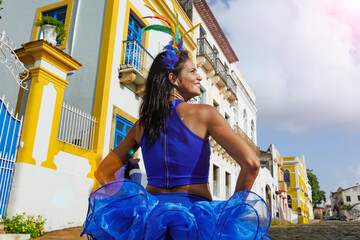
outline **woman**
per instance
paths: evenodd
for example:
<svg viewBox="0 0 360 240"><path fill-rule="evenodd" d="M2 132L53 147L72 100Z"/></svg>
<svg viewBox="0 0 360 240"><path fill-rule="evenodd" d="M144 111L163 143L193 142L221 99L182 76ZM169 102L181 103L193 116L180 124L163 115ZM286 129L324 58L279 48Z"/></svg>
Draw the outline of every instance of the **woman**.
<svg viewBox="0 0 360 240"><path fill-rule="evenodd" d="M155 58L148 76L144 97L140 110L140 118L130 130L124 139L101 163L95 173L95 177L103 186L90 197L90 209L84 231L95 239L224 239L228 238L243 239L261 239L268 229L270 218L268 210L263 200L250 191L259 170L259 161L256 155L240 136L233 131L227 122L214 107L203 104L188 104L187 100L200 95L200 83L202 79L186 51L180 51L178 60L171 70L163 61L167 54L166 50ZM212 201L208 180L210 151L209 136L218 142L241 167L234 195L229 201ZM125 180L116 181L115 174L132 157L129 153L137 150L141 145L148 180L146 191L139 185Z"/></svg>
<svg viewBox="0 0 360 240"><path fill-rule="evenodd" d="M271 219L266 203L256 193L249 192L259 171L259 159L242 138L235 134L227 122L214 107L202 104L187 104L188 100L201 94L200 85L202 79L187 52L183 50L183 37L188 33L195 29L197 25L180 37L176 8L174 8L176 22L171 21L156 11L149 1L144 0L145 4L154 14L152 18L159 19L169 26L151 25L144 28L143 32L151 30L161 31L169 34L173 39L153 61L146 83L144 97L139 112L140 118L129 131L124 139L100 164L95 172L95 177L103 186L89 196L89 209L82 234L87 234L90 239L207 239L268 239L267 232ZM241 167L234 194L228 201L212 201L209 185L210 146L209 141L210 136L218 142ZM122 178L116 179L118 172L129 160L140 146L148 179L146 190L139 184Z"/></svg>

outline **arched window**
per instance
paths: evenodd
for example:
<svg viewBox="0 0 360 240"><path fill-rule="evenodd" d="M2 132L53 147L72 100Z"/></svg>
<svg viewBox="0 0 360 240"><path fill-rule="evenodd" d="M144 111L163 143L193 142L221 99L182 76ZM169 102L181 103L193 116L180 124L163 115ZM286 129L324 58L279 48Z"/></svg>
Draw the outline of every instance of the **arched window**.
<svg viewBox="0 0 360 240"><path fill-rule="evenodd" d="M271 213L272 213L272 207L271 200L272 202L271 197L271 189L269 185L266 185L265 191L266 193L266 199L265 199L267 204L269 208Z"/></svg>
<svg viewBox="0 0 360 240"><path fill-rule="evenodd" d="M247 114L245 108L243 112L244 127L244 132L247 134L248 133L247 128L248 123L246 122L248 121L247 118Z"/></svg>
<svg viewBox="0 0 360 240"><path fill-rule="evenodd" d="M255 141L255 129L254 120L251 120L251 139L254 143Z"/></svg>
<svg viewBox="0 0 360 240"><path fill-rule="evenodd" d="M284 172L284 180L286 183L288 188L289 186L290 188L290 172L287 168Z"/></svg>
<svg viewBox="0 0 360 240"><path fill-rule="evenodd" d="M287 195L288 205L288 206L291 210L292 206L292 199L290 195Z"/></svg>

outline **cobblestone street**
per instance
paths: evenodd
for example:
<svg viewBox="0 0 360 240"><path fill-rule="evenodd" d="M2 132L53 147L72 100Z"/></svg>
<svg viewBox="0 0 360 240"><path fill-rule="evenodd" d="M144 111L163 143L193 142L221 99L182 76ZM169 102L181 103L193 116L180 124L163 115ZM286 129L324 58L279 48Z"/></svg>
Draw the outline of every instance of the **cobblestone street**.
<svg viewBox="0 0 360 240"><path fill-rule="evenodd" d="M360 240L360 223L356 222L332 221L326 221L322 222L318 222L307 224L298 224L290 225L272 226L268 233L274 240L311 239L320 240L324 239L329 240Z"/></svg>

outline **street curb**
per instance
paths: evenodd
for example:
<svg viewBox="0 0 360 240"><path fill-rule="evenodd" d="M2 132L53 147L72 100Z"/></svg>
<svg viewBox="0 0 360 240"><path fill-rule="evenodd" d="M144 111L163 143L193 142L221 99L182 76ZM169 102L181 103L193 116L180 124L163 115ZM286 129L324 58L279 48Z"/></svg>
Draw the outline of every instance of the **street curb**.
<svg viewBox="0 0 360 240"><path fill-rule="evenodd" d="M29 240L30 238L30 234L13 234L7 233L9 234L0 234L0 240Z"/></svg>

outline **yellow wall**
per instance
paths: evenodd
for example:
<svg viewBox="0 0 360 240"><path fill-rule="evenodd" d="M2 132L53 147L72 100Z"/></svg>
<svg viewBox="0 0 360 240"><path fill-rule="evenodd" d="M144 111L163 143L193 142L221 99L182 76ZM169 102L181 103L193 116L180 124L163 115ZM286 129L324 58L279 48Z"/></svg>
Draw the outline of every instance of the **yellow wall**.
<svg viewBox="0 0 360 240"><path fill-rule="evenodd" d="M290 170L290 188L288 188L288 193L292 198L292 211L298 211L299 203L301 210L301 216L299 213L298 220L299 223L309 223L309 216L310 211L309 207L309 199L305 194L307 191L307 179L303 172L307 170L305 170L303 165L299 162L298 158L291 157L289 158L283 158L284 162L284 168ZM299 191L296 190L297 186L299 189ZM298 181L298 187L296 184Z"/></svg>

